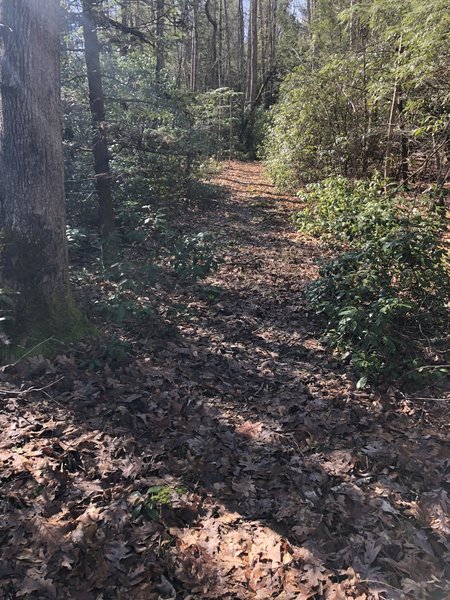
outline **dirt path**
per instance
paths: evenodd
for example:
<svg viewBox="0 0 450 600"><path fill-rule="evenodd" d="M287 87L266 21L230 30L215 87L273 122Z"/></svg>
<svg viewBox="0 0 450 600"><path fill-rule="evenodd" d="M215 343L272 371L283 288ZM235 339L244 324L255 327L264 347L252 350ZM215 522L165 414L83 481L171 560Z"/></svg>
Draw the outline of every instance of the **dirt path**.
<svg viewBox="0 0 450 600"><path fill-rule="evenodd" d="M191 229L212 231L221 241L225 258L222 268L202 284L176 291L185 316L178 319L178 335L157 341L153 352L142 352L128 364L114 370L108 365L94 373L81 368L75 354L49 362L36 359L34 381L57 383L43 392L4 396L0 418L4 433L0 448L4 466L0 488L1 537L0 597L158 600L196 598L306 600L443 599L448 597L448 482L448 402L411 401L395 393L381 397L355 390L351 378L324 350L300 294L306 281L315 274L323 251L318 244L301 238L289 225L288 216L296 207L295 199L276 195L256 164L232 163L213 181L228 193L200 206L189 206L178 218Z"/></svg>

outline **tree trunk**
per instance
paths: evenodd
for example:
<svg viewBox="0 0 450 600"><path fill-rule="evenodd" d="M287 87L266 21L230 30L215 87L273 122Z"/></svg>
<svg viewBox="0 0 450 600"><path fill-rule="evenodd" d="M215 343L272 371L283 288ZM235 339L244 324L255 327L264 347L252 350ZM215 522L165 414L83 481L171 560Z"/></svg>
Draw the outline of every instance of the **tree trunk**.
<svg viewBox="0 0 450 600"><path fill-rule="evenodd" d="M278 6L277 0L271 0L269 7L269 28L270 26L269 35L269 64L265 74L265 78L269 72L270 73L274 72L276 68L277 40L277 28ZM270 85L265 96L265 102L264 104L266 109L270 107L275 101L275 94L273 81L271 77Z"/></svg>
<svg viewBox="0 0 450 600"><path fill-rule="evenodd" d="M130 17L130 13L129 9L128 0L122 0L121 11L121 21L123 26L125 27L132 26L131 19L128 17Z"/></svg>
<svg viewBox="0 0 450 600"><path fill-rule="evenodd" d="M245 80L245 55L244 50L245 46L244 42L245 36L245 30L244 15L243 0L238 0L238 35L239 57L239 81L238 92L245 92L244 78ZM244 93L241 98L242 109L243 109L245 100Z"/></svg>
<svg viewBox="0 0 450 600"><path fill-rule="evenodd" d="M165 0L156 0L156 69L155 73L156 83L159 84L161 79L161 73L165 66L164 43L164 34L165 26L164 22L165 4Z"/></svg>
<svg viewBox="0 0 450 600"><path fill-rule="evenodd" d="M218 65L217 50L218 24L215 17L211 12L210 4L210 0L206 0L205 9L205 13L207 18L209 22L212 26L213 30L212 34L211 47L212 54L211 55L211 78L210 87L214 89L218 87L219 77Z"/></svg>
<svg viewBox="0 0 450 600"><path fill-rule="evenodd" d="M248 58L248 87L247 98L250 103L253 104L257 94L257 86L258 50L258 0L251 0L250 8L249 29L248 43L249 47Z"/></svg>
<svg viewBox="0 0 450 600"><path fill-rule="evenodd" d="M218 85L220 88L223 84L223 42L222 38L223 34L223 13L222 0L219 0L218 13L219 13L218 20L218 81Z"/></svg>
<svg viewBox="0 0 450 600"><path fill-rule="evenodd" d="M236 89L240 94L239 102L240 108L241 129L239 133L240 138L243 139L242 125L244 121L245 117L246 89L246 75L245 36L245 22L243 0L238 0L237 12L238 28L237 34L238 36L237 43L238 41L238 82Z"/></svg>
<svg viewBox="0 0 450 600"><path fill-rule="evenodd" d="M401 162L400 167L400 176L403 183L406 187L409 177L409 169L408 160L409 156L408 139L405 129L405 98L401 89L398 90L398 107L399 117L400 139Z"/></svg>
<svg viewBox="0 0 450 600"><path fill-rule="evenodd" d="M104 240L104 259L109 262L109 255L113 253L111 238L115 232L115 218L112 197L112 192L106 129L105 105L100 62L100 45L98 39L92 0L83 0L82 4L83 10L83 31L85 47L85 54L89 91L89 98L93 132L92 147L96 180L96 186L100 215L100 225L102 236Z"/></svg>
<svg viewBox="0 0 450 600"><path fill-rule="evenodd" d="M313 0L307 0L307 16L308 28L311 35L312 28L313 16Z"/></svg>
<svg viewBox="0 0 450 600"><path fill-rule="evenodd" d="M1 287L7 295L11 293L14 304L14 320L8 329L19 344L32 344L51 336L70 339L81 321L70 297L64 203L64 180L60 99L60 71L59 0L48 0L44 4L39 0L0 0L0 146L0 224L2 239L1 268Z"/></svg>
<svg viewBox="0 0 450 600"><path fill-rule="evenodd" d="M225 85L231 87L231 75L232 71L231 64L232 59L231 46L231 35L228 9L227 0L224 0L223 6L224 12L224 21L225 23L224 32L226 43L227 53L226 68Z"/></svg>
<svg viewBox="0 0 450 600"><path fill-rule="evenodd" d="M265 6L265 2L261 2L260 7L258 18L259 18L259 32L258 34L260 43L259 44L260 57L259 62L259 69L258 80L263 81L266 73L267 61L267 54L268 32L268 17L270 8L269 6Z"/></svg>
<svg viewBox="0 0 450 600"><path fill-rule="evenodd" d="M384 164L384 175L385 179L391 178L392 174L394 161L393 152L393 143L395 123L395 113L398 109L400 116L402 111L402 107L399 101L401 94L398 71L399 71L400 58L403 51L402 36L400 38L397 54L397 61L396 70L393 93L390 110L387 135L385 159ZM402 141L402 154L404 150L403 145L403 138Z"/></svg>
<svg viewBox="0 0 450 600"><path fill-rule="evenodd" d="M197 77L198 55L198 0L193 0L193 19L191 36L191 63L190 86L190 92L196 92L197 88Z"/></svg>
<svg viewBox="0 0 450 600"><path fill-rule="evenodd" d="M242 126L242 138L248 152L251 157L255 157L254 137L253 134L255 122L255 112L257 105L257 100L258 92L257 88L258 70L258 0L251 0L248 27L248 43L247 66L247 87L246 91L247 109L247 115L244 115Z"/></svg>
<svg viewBox="0 0 450 600"><path fill-rule="evenodd" d="M385 157L384 164L384 178L387 179L391 177L392 171L393 161L392 150L393 142L395 109L397 104L398 98L398 83L396 79L394 86L394 89L390 109L388 126Z"/></svg>

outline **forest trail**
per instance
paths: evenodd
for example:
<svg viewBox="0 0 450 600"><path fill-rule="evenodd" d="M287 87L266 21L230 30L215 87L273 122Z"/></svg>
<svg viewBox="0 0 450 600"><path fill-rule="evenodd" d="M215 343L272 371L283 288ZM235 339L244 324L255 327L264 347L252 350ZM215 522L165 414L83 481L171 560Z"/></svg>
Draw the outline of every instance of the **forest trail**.
<svg viewBox="0 0 450 600"><path fill-rule="evenodd" d="M443 599L448 597L448 495L448 402L413 401L394 391L383 395L355 390L353 379L323 348L315 324L302 299L303 286L315 273L324 251L317 242L300 236L289 223L289 214L299 206L295 198L279 195L263 176L259 164L232 162L211 182L222 190L215 199L187 205L179 215L179 228L212 232L220 240L225 263L204 282L174 291L174 300L181 306L176 335L154 337L152 350L139 351L127 364L114 368L110 365L93 372L79 365L76 353L17 365L9 377L27 378L44 391L5 395L0 414L3 436L0 453L7 470L1 485L2 524L9 543L6 559L0 569L0 598L42 598L225 599L277 598L281 600Z"/></svg>

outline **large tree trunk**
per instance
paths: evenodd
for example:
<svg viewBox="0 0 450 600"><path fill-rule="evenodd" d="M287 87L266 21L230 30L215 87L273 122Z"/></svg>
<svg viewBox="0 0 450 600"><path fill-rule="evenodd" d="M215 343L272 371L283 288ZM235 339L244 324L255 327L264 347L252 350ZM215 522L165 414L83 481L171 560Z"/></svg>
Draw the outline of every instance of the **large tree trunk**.
<svg viewBox="0 0 450 600"><path fill-rule="evenodd" d="M83 10L83 33L85 45L85 54L89 91L89 98L93 133L92 146L96 179L96 188L99 206L101 231L104 242L104 260L108 262L113 259L114 251L113 235L115 231L115 218L112 197L112 192L106 129L106 122L105 105L100 62L100 46L98 38L92 0L83 0L82 4Z"/></svg>
<svg viewBox="0 0 450 600"><path fill-rule="evenodd" d="M10 328L15 342L31 344L51 336L70 338L79 318L73 306L69 289L68 261L65 225L62 135L60 106L59 21L59 0L0 0L0 155L0 224L2 240L1 267L1 287L6 294L12 293L15 320Z"/></svg>

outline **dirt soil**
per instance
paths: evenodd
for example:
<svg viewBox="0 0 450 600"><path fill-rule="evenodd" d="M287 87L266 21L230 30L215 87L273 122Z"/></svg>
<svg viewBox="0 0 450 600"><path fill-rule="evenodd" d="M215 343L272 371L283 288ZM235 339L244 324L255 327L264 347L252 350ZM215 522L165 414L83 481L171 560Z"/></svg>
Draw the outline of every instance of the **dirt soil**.
<svg viewBox="0 0 450 600"><path fill-rule="evenodd" d="M182 308L171 335L143 330L130 360L93 366L86 362L82 345L63 352L53 360L34 357L3 368L0 377L0 599L159 600L276 598L280 600L398 600L443 600L450 597L449 398L409 397L392 388L386 392L356 391L353 376L323 349L316 319L309 313L301 294L306 283L317 274L318 263L325 252L318 242L301 237L290 224L289 215L299 207L296 199L278 195L264 177L258 164L231 162L213 182L224 191L213 200L185 205L178 216L180 229L212 231L221 242L224 261L220 269L201 284L180 286L166 294Z"/></svg>

